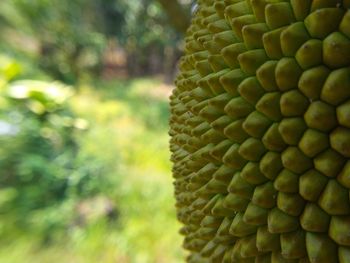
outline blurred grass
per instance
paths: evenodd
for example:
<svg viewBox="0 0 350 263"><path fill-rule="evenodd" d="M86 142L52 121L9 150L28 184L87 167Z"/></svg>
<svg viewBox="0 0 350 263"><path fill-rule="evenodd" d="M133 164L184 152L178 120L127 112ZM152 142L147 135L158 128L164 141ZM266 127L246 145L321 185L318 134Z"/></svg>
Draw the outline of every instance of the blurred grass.
<svg viewBox="0 0 350 263"><path fill-rule="evenodd" d="M86 228L72 228L59 243L48 244L43 247L39 245L35 235L25 235L14 242L10 242L0 248L0 262L22 263L26 262L53 263L57 262L88 263L100 262L105 263L119 262L152 263L163 263L182 262L181 238L178 232L179 226L175 214L172 181L170 170L167 129L168 121L168 109L167 94L170 87L163 87L161 83L154 79L136 79L121 81L101 81L94 83L94 87L86 85L80 86L79 91L70 102L75 113L89 121L90 126L87 132L78 139L80 147L79 157L94 156L93 163L99 160L109 167L104 175L113 186L108 194L116 204L118 215L116 222L112 223L102 220L90 225Z"/></svg>

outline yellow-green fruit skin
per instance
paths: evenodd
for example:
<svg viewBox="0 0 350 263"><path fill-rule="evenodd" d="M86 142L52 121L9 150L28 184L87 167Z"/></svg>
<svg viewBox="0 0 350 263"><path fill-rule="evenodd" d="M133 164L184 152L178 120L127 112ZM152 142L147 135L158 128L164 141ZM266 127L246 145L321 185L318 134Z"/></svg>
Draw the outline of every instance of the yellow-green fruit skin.
<svg viewBox="0 0 350 263"><path fill-rule="evenodd" d="M350 22L350 0L198 0L198 6L185 39L185 54L180 62L180 72L176 81L176 87L170 97L171 114L170 121L170 147L172 156L177 215L183 226L180 231L184 236L184 248L189 251L187 261L193 263L225 262L230 263L350 263Z"/></svg>

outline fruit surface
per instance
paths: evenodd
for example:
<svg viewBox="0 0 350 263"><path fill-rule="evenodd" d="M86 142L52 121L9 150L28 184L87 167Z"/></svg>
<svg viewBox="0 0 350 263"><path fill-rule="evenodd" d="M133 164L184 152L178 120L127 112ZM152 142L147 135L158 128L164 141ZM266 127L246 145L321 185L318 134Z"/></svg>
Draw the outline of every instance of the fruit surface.
<svg viewBox="0 0 350 263"><path fill-rule="evenodd" d="M211 262L274 263L350 263L350 257L350 77L350 0L198 0L198 7L186 37L186 52L180 63L180 72L171 99L170 134L177 213L179 220L183 223L184 247L189 251L188 262L199 263Z"/></svg>

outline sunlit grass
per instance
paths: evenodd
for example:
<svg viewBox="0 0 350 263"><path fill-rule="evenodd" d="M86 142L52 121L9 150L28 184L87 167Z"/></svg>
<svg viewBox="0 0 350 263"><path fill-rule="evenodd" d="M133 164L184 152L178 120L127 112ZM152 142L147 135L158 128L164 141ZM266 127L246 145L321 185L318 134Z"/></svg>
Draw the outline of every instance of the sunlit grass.
<svg viewBox="0 0 350 263"><path fill-rule="evenodd" d="M151 79L141 79L129 81L117 81L96 83L97 87L82 86L79 91L70 101L74 111L79 116L88 120L89 128L78 140L80 144L80 152L78 156L94 156L93 162L101 162L107 166L105 175L113 186L108 195L115 203L118 213L116 222L108 222L104 220L100 220L88 226L72 228L64 239L44 247L39 247L35 236L26 236L14 243L0 249L0 262L22 263L27 262L53 263L57 262L72 263L108 262L163 263L182 262L181 238L178 233L179 226L175 214L172 181L170 169L167 128L168 122L167 95L168 91L164 87L160 88L161 82Z"/></svg>

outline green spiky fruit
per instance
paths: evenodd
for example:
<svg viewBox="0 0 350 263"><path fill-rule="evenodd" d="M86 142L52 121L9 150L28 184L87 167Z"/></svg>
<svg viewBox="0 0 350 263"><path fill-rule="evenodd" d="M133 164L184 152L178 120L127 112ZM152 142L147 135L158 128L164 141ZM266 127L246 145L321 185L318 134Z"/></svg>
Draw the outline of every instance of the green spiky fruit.
<svg viewBox="0 0 350 263"><path fill-rule="evenodd" d="M186 36L186 53L180 64L180 72L171 99L171 146L177 211L179 220L183 223L184 247L189 251L188 262L198 263L213 262L264 263L350 263L350 204L349 200L350 178L350 0L198 0L198 9Z"/></svg>

